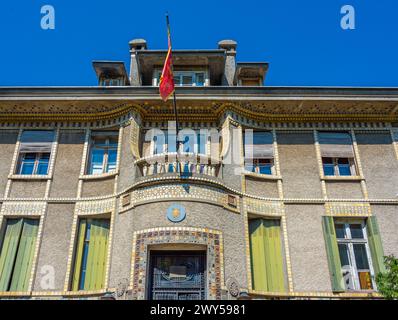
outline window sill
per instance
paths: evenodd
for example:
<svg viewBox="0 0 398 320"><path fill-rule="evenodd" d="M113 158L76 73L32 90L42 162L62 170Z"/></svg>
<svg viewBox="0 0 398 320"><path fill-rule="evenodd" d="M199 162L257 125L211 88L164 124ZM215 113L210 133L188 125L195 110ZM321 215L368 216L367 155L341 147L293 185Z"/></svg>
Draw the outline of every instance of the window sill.
<svg viewBox="0 0 398 320"><path fill-rule="evenodd" d="M51 176L49 175L28 175L13 174L8 176L8 178L12 180L50 180L51 178Z"/></svg>
<svg viewBox="0 0 398 320"><path fill-rule="evenodd" d="M364 180L364 178L360 176L323 176L322 175L321 180L330 181L360 181Z"/></svg>
<svg viewBox="0 0 398 320"><path fill-rule="evenodd" d="M79 176L79 180L97 180L109 178L114 177L117 175L118 175L118 171L114 171L116 172L107 173L97 174L93 174L81 175Z"/></svg>
<svg viewBox="0 0 398 320"><path fill-rule="evenodd" d="M245 171L244 169L243 174L243 175L257 178L267 180L272 180L274 181L278 180L282 180L282 178L280 176L274 175L263 174L250 172L251 171Z"/></svg>

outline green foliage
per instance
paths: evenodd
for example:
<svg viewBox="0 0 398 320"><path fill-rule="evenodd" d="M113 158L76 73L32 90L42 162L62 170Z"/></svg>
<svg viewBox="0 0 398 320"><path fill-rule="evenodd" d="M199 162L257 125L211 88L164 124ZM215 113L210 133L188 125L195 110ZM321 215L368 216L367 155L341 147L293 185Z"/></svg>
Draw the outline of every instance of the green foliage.
<svg viewBox="0 0 398 320"><path fill-rule="evenodd" d="M398 299L398 259L392 255L384 257L384 262L386 269L386 273L379 273L376 278L376 282L377 284L378 290L385 298L390 299Z"/></svg>

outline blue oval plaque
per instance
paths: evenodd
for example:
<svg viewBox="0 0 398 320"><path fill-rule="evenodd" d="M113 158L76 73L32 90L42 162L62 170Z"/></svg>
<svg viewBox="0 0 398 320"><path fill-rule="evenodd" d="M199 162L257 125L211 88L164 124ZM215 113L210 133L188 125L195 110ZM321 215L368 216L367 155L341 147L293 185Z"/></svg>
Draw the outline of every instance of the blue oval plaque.
<svg viewBox="0 0 398 320"><path fill-rule="evenodd" d="M167 210L167 217L169 221L176 223L180 222L184 220L186 216L186 212L184 207L178 204L172 204Z"/></svg>

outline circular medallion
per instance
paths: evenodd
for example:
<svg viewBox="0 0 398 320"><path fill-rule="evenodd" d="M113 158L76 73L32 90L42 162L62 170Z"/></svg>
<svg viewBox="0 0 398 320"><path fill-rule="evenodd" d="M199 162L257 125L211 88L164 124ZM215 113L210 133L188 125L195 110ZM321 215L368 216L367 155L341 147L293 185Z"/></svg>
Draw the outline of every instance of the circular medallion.
<svg viewBox="0 0 398 320"><path fill-rule="evenodd" d="M182 206L178 204L172 204L167 210L167 217L169 221L176 223L180 222L184 220L186 216L185 208Z"/></svg>

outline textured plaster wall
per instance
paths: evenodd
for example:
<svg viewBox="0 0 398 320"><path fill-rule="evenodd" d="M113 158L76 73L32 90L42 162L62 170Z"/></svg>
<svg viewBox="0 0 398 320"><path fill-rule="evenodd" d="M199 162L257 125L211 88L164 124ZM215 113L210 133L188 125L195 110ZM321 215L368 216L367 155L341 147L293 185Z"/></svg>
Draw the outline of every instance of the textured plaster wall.
<svg viewBox="0 0 398 320"><path fill-rule="evenodd" d="M278 133L277 137L279 157L281 174L283 179L284 196L288 198L321 198L322 196L318 165L315 150L313 132L296 132L294 133Z"/></svg>
<svg viewBox="0 0 398 320"><path fill-rule="evenodd" d="M84 131L79 130L60 130L58 149L54 169L54 175L51 187L50 196L53 197L76 197L80 171L84 144L85 135Z"/></svg>
<svg viewBox="0 0 398 320"><path fill-rule="evenodd" d="M0 196L2 197L4 194L6 186L8 174L9 174L12 162L13 155L15 150L18 134L18 130L0 130L0 151L1 149L0 156Z"/></svg>
<svg viewBox="0 0 398 320"><path fill-rule="evenodd" d="M358 144L361 161L366 182L368 188L369 198L374 199L396 198L398 191L398 163L390 134L386 133L358 134L357 132L356 136Z"/></svg>
<svg viewBox="0 0 398 320"><path fill-rule="evenodd" d="M94 197L99 196L112 195L114 192L114 186L115 178L113 177L108 177L102 179L88 180L84 181L83 186L82 198L83 197Z"/></svg>
<svg viewBox="0 0 398 320"><path fill-rule="evenodd" d="M372 208L373 213L376 215L381 235L383 246L385 256L386 255L394 254L398 258L398 206L382 205L373 205Z"/></svg>
<svg viewBox="0 0 398 320"><path fill-rule="evenodd" d="M23 180L14 180L11 185L11 189L10 198L44 198L45 194L46 186L46 180L35 181Z"/></svg>
<svg viewBox="0 0 398 320"><path fill-rule="evenodd" d="M121 154L119 168L120 168L120 172L118 184L118 192L130 186L134 182L135 176L134 158L131 150L130 143L130 132L131 126L126 126L128 127L123 128L123 133L121 149Z"/></svg>
<svg viewBox="0 0 398 320"><path fill-rule="evenodd" d="M340 182L332 181L328 181L326 184L327 194L330 199L363 199L363 196L360 182L358 181L338 181Z"/></svg>
<svg viewBox="0 0 398 320"><path fill-rule="evenodd" d="M288 234L294 290L302 292L309 291L331 291L331 285L322 226L322 217L326 213L323 205L286 205L285 209L287 218L287 232Z"/></svg>
<svg viewBox="0 0 398 320"><path fill-rule="evenodd" d="M272 198L277 198L280 196L278 195L277 182L275 181L270 181L262 179L258 179L246 176L246 193L251 195Z"/></svg>
<svg viewBox="0 0 398 320"><path fill-rule="evenodd" d="M39 253L38 264L33 291L44 291L63 290L66 272L72 226L73 218L74 204L49 204L45 218L41 244ZM55 275L54 288L52 289L45 286L49 283L44 280L50 275L46 266L54 267ZM41 284L41 283L44 283L44 289Z"/></svg>

